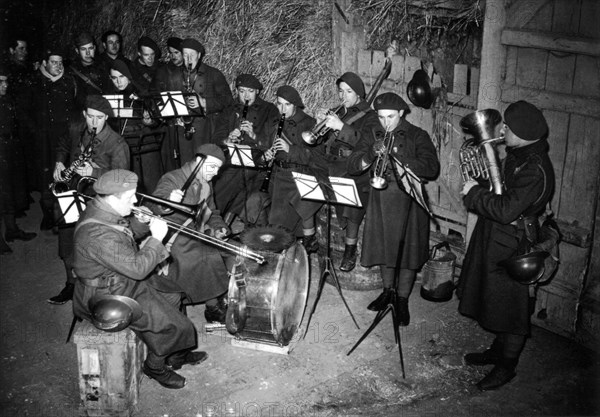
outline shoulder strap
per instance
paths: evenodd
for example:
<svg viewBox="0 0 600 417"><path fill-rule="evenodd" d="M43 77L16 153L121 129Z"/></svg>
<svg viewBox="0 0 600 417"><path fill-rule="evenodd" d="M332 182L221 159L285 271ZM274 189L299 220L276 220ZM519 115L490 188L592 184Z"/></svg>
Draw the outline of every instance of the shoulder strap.
<svg viewBox="0 0 600 417"><path fill-rule="evenodd" d="M102 94L102 90L88 77L83 74L75 68L71 66L71 69L75 75L82 79L85 83L89 85L95 89L101 94Z"/></svg>

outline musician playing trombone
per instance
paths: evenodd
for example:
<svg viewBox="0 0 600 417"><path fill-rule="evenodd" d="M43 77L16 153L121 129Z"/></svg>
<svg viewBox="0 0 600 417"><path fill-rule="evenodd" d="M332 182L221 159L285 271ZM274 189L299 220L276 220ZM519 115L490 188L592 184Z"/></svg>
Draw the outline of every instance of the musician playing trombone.
<svg viewBox="0 0 600 417"><path fill-rule="evenodd" d="M175 230L168 233L166 246L170 248L171 258L149 281L154 287L161 291L177 291L183 294L184 302L188 304L206 303L205 317L208 322L225 322L226 306L225 299L228 286L228 277L224 259L218 248ZM196 206L199 210L196 218L191 218L164 205L156 204L147 204L156 214L160 214L166 219L223 240L230 233L214 203L211 181L225 161L225 154L216 144L205 144L196 148L196 159L185 164L181 168L167 173L161 177L153 194L157 197L179 203ZM188 188L184 189L187 182Z"/></svg>
<svg viewBox="0 0 600 417"><path fill-rule="evenodd" d="M378 187L371 187L365 222L361 260L361 264L368 267L379 265L383 286L383 293L366 308L373 311L382 311L395 298L399 325L407 326L410 321L408 302L417 271L428 259L429 241L429 218L425 209L412 198L399 183L394 165L396 159L420 178L431 180L437 177L440 167L436 151L427 132L409 123L404 117L410 109L405 101L395 93L385 93L378 96L373 103L381 125L372 134L362 137L348 161L348 169L351 174L378 167L379 172L371 173L379 179L372 183ZM388 186L380 187L379 182L385 182ZM379 162L388 160L383 165Z"/></svg>

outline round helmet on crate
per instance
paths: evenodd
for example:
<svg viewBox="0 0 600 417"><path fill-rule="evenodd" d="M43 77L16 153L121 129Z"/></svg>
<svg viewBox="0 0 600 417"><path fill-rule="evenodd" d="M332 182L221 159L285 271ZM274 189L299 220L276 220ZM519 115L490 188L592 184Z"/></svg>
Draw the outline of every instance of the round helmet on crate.
<svg viewBox="0 0 600 417"><path fill-rule="evenodd" d="M95 327L101 330L109 332L116 332L125 329L130 323L139 319L142 315L142 309L138 302L131 298L125 296L105 294L106 295L97 295L91 298L88 302L88 307L91 314L91 320Z"/></svg>

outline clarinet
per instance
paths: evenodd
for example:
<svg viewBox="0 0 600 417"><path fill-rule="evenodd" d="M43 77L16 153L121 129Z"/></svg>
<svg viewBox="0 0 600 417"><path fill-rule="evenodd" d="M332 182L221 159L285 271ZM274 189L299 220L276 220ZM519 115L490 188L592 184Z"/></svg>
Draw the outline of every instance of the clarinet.
<svg viewBox="0 0 600 417"><path fill-rule="evenodd" d="M259 191L263 192L268 193L270 184L270 181L273 169L273 165L275 160L275 155L272 160L268 163L267 168L265 172L265 176ZM285 121L285 114L282 114L279 122L275 139L279 138L282 134Z"/></svg>
<svg viewBox="0 0 600 417"><path fill-rule="evenodd" d="M70 182L74 178L76 170L90 160L92 156L95 144L96 132L96 128L92 128L92 136L89 143L81 153L76 160L73 161L70 166L61 172L61 181L55 181L49 184L49 189L56 195L67 191L71 189Z"/></svg>

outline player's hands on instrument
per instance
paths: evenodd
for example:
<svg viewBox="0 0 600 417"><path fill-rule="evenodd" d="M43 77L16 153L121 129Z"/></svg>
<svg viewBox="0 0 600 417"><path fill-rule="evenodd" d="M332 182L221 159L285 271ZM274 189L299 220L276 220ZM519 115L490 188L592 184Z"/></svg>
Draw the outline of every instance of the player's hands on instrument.
<svg viewBox="0 0 600 417"><path fill-rule="evenodd" d="M267 162L272 161L275 155L275 150L272 148L270 148L264 152L263 155L263 159Z"/></svg>
<svg viewBox="0 0 600 417"><path fill-rule="evenodd" d="M144 213L143 213L136 212L135 215L136 219L141 222L146 224L150 222L152 218L148 215L144 214L145 213L149 213L147 214L152 214L152 212L148 207L144 206L139 206L138 209L144 212Z"/></svg>
<svg viewBox="0 0 600 417"><path fill-rule="evenodd" d="M62 171L66 170L65 169L65 167L63 163L61 162L56 162L53 174L53 179L56 181L62 181Z"/></svg>
<svg viewBox="0 0 600 417"><path fill-rule="evenodd" d="M169 196L169 200L174 202L179 203L183 201L184 194L181 189L176 189L172 191Z"/></svg>
<svg viewBox="0 0 600 417"><path fill-rule="evenodd" d="M85 162L85 163L76 169L75 171L78 175L83 176L91 176L93 172L93 168L89 162Z"/></svg>
<svg viewBox="0 0 600 417"><path fill-rule="evenodd" d="M148 126L153 124L153 121L148 111L144 109L143 114L143 118L142 120L144 125Z"/></svg>
<svg viewBox="0 0 600 417"><path fill-rule="evenodd" d="M193 108L194 109L200 107L200 103L198 97L195 95L191 95L186 97L186 103L189 108Z"/></svg>
<svg viewBox="0 0 600 417"><path fill-rule="evenodd" d="M463 185L463 187L460 193L461 195L466 196L471 189L475 186L478 185L478 182L473 179L468 179Z"/></svg>
<svg viewBox="0 0 600 417"><path fill-rule="evenodd" d="M240 128L241 131L246 133L252 140L256 140L256 135L253 129L253 123L249 121L246 120L241 123Z"/></svg>
<svg viewBox="0 0 600 417"><path fill-rule="evenodd" d="M284 152L289 153L290 146L286 141L281 138L276 138L274 142L273 143L272 149L276 150L275 151L275 152L279 151L283 151Z"/></svg>
<svg viewBox="0 0 600 417"><path fill-rule="evenodd" d="M383 140L376 140L374 144L373 145L373 152L378 156L382 155L386 150L386 148L385 144Z"/></svg>
<svg viewBox="0 0 600 417"><path fill-rule="evenodd" d="M242 133L241 132L238 128L235 129L229 133L228 137L225 142L228 143L236 143L240 142Z"/></svg>
<svg viewBox="0 0 600 417"><path fill-rule="evenodd" d="M162 219L155 217L150 220L149 226L152 237L156 238L157 240L162 241L166 235L168 230L167 223Z"/></svg>
<svg viewBox="0 0 600 417"><path fill-rule="evenodd" d="M214 237L218 238L216 239L224 240L230 233L230 232L227 227L222 227L215 230L214 231Z"/></svg>
<svg viewBox="0 0 600 417"><path fill-rule="evenodd" d="M330 113L326 116L325 121L326 119L325 126L326 126L331 129L334 130L338 131L342 129L344 124L338 116L334 113Z"/></svg>

